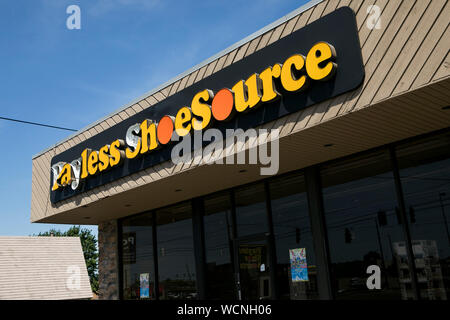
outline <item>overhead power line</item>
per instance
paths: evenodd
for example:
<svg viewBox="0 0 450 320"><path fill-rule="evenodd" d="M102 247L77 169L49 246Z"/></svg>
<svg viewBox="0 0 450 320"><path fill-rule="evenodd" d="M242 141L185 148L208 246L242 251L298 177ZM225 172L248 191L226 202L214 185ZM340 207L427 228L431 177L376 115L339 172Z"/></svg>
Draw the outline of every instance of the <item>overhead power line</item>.
<svg viewBox="0 0 450 320"><path fill-rule="evenodd" d="M27 121L15 119L4 117L0 117L1 120L5 120L10 121L27 124L45 127L63 130L75 132L78 131L75 129L68 128L56 126L40 123Z"/></svg>

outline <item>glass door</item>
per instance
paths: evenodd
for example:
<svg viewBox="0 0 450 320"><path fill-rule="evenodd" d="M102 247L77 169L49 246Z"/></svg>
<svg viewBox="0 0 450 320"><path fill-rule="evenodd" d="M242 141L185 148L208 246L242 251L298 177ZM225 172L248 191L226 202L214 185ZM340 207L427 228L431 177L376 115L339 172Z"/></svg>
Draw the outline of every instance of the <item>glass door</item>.
<svg viewBox="0 0 450 320"><path fill-rule="evenodd" d="M272 298L271 263L268 237L264 235L260 236L254 236L238 238L234 242L235 264L236 262L235 270L237 270L236 277L236 281L238 296L238 300L260 300Z"/></svg>

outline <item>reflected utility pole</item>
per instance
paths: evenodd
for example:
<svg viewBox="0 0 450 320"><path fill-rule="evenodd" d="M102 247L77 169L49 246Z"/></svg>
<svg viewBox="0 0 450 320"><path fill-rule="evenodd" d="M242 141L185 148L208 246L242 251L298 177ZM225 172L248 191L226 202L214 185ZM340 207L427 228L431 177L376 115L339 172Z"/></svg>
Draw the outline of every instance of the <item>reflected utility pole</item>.
<svg viewBox="0 0 450 320"><path fill-rule="evenodd" d="M378 242L381 258L382 267L383 271L385 288L389 288L388 281L386 265L384 257L384 254L382 245L381 238L378 221L377 219L374 219L376 228Z"/></svg>
<svg viewBox="0 0 450 320"><path fill-rule="evenodd" d="M442 216L444 221L445 226L448 239L448 243L450 244L450 235L447 222L446 214L444 209L443 200L442 198L447 194L443 192L439 194L439 198L442 212Z"/></svg>

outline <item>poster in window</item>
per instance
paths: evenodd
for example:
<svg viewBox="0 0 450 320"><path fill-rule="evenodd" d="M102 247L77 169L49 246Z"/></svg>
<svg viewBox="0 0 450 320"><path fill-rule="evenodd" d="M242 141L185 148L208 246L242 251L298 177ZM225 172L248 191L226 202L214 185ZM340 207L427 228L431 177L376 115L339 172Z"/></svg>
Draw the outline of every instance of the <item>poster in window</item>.
<svg viewBox="0 0 450 320"><path fill-rule="evenodd" d="M149 273L141 273L140 276L140 298L149 298Z"/></svg>
<svg viewBox="0 0 450 320"><path fill-rule="evenodd" d="M289 250L290 258L291 270L291 274L292 282L296 282L309 281L308 277L308 273L306 255L306 248L298 248Z"/></svg>

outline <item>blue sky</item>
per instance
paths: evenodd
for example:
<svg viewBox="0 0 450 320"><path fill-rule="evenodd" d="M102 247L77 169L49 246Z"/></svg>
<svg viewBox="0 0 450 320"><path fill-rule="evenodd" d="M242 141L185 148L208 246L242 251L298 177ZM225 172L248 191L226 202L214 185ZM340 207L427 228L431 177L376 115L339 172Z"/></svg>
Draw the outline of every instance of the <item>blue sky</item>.
<svg viewBox="0 0 450 320"><path fill-rule="evenodd" d="M226 0L192 1L152 0L87 0L83 1L47 0L2 0L0 4L0 110L0 116L78 129L82 128L112 112L161 84L304 4L307 0L262 0L246 1ZM70 132L9 122L0 119L0 137L3 142L0 161L0 235L28 235L45 231L53 227L64 230L71 226L30 223L32 156L68 136ZM73 3L81 8L81 30L68 30L66 26L67 15L66 8ZM93 225L92 229L95 234L97 229Z"/></svg>

